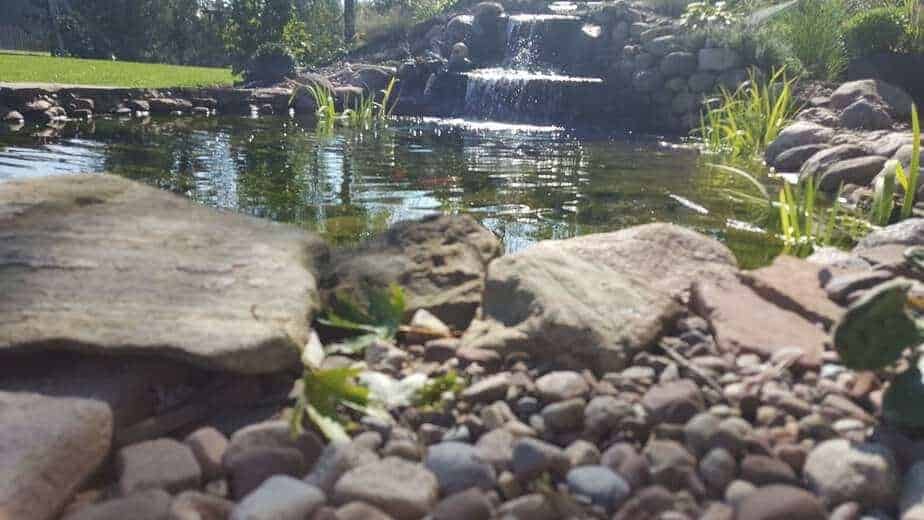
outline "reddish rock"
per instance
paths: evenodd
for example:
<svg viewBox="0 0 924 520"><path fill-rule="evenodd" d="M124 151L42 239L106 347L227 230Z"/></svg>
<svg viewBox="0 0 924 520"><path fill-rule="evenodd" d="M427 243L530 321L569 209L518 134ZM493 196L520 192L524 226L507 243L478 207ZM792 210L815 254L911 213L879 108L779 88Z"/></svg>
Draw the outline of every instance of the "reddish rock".
<svg viewBox="0 0 924 520"><path fill-rule="evenodd" d="M784 309L794 312L814 323L822 323L828 327L836 322L845 311L830 299L822 286L821 277L822 266L792 256L780 255L770 266L739 274L742 281L765 299Z"/></svg>
<svg viewBox="0 0 924 520"><path fill-rule="evenodd" d="M825 520L827 517L825 509L820 500L812 494L802 489L790 486L778 485L774 485L759 488L745 497L736 508L736 520Z"/></svg>
<svg viewBox="0 0 924 520"><path fill-rule="evenodd" d="M222 433L211 427L205 427L197 430L188 436L183 442L190 448L200 465L205 481L210 481L220 477L224 474L222 459L228 445L228 439Z"/></svg>
<svg viewBox="0 0 924 520"><path fill-rule="evenodd" d="M69 398L54 398L24 393L0 392L0 519L48 519L56 517L78 489L106 458L110 447L112 435L112 414L108 406L97 401Z"/></svg>
<svg viewBox="0 0 924 520"><path fill-rule="evenodd" d="M795 349L802 354L796 363L804 367L819 367L828 337L822 329L813 325L795 313L782 309L763 299L751 289L737 281L723 280L716 282L698 283L694 286L692 304L696 312L708 320L713 331L720 350L731 353L750 352L769 357L784 349Z"/></svg>
<svg viewBox="0 0 924 520"><path fill-rule="evenodd" d="M705 406L702 394L698 386L691 380L683 379L653 386L643 397L642 404L651 414L652 420L656 423L664 422L678 424L684 424L699 412L703 411Z"/></svg>

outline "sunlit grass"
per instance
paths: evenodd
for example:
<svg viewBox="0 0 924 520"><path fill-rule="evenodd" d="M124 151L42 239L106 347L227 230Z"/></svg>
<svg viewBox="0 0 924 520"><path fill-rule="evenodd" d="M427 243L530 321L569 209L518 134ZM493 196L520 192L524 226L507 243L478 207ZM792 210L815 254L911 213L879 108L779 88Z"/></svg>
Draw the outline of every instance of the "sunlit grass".
<svg viewBox="0 0 924 520"><path fill-rule="evenodd" d="M237 79L232 73L230 69L182 66L158 64L56 57L37 55L5 53L0 53L0 81L7 82L51 83L146 88L189 87L231 85Z"/></svg>

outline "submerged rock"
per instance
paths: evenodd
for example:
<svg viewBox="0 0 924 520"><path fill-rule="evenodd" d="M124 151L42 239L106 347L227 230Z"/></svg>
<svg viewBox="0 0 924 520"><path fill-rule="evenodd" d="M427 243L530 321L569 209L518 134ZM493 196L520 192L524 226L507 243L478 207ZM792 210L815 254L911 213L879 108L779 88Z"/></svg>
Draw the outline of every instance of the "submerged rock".
<svg viewBox="0 0 924 520"><path fill-rule="evenodd" d="M87 353L162 355L190 362L203 367L249 373L274 372L299 365L299 349L307 342L311 321L320 306L313 271L316 256L326 253L326 246L319 238L288 226L212 210L178 196L119 177L104 175L81 175L7 182L0 186L0 263L7 273L0 281L0 313L9 320L0 333L0 353L58 349Z"/></svg>

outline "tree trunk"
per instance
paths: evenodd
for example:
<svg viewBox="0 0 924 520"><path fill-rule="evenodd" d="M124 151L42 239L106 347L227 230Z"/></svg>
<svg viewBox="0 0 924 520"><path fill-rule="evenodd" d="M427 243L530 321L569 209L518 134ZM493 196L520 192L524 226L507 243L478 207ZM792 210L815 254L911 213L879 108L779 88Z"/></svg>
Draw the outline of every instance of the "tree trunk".
<svg viewBox="0 0 924 520"><path fill-rule="evenodd" d="M356 9L355 0L344 0L344 9L343 13L344 21L344 39L348 45L354 39L356 30Z"/></svg>

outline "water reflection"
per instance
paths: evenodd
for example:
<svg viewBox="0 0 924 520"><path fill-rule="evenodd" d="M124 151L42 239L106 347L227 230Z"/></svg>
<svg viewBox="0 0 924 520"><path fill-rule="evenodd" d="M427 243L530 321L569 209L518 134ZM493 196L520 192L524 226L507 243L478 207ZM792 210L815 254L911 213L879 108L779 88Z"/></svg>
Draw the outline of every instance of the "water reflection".
<svg viewBox="0 0 924 520"><path fill-rule="evenodd" d="M536 127L438 120L401 121L382 131L315 133L312 122L280 118L178 118L163 120L103 120L60 128L55 135L35 135L26 129L0 135L0 180L20 177L106 171L152 184L216 207L232 209L280 221L292 222L320 232L335 243L348 243L374 235L396 221L441 212L471 212L504 240L508 252L522 249L534 241L610 230L660 220L686 225L725 240L746 266L765 264L779 249L757 230L727 223L754 221L746 208L732 203L723 191L739 182L731 176L702 168L694 151L661 145L653 138L628 136L583 136L555 127Z"/></svg>

